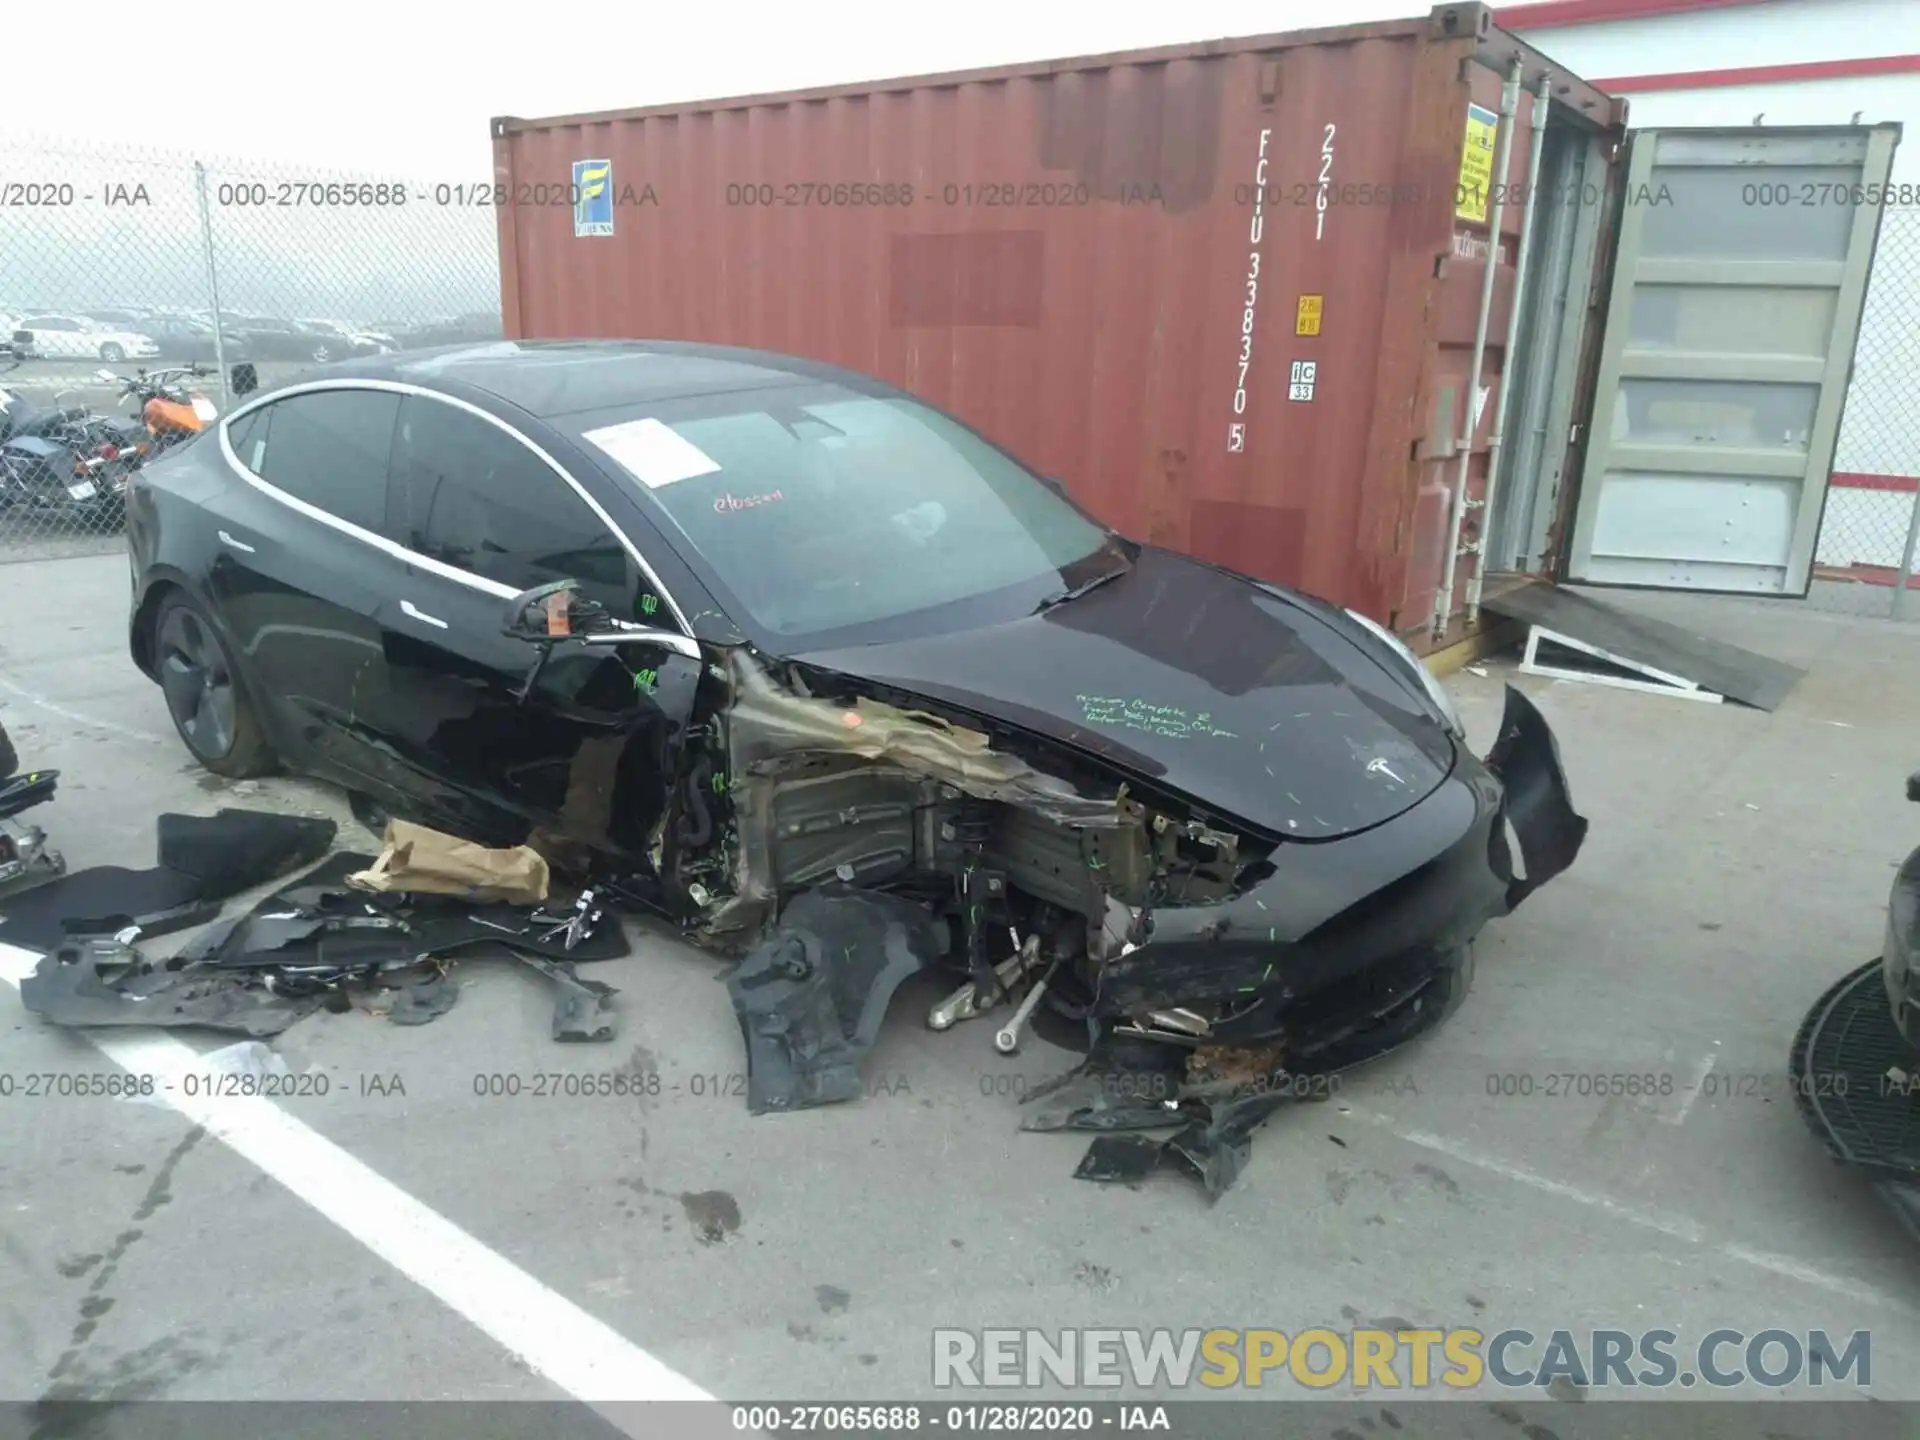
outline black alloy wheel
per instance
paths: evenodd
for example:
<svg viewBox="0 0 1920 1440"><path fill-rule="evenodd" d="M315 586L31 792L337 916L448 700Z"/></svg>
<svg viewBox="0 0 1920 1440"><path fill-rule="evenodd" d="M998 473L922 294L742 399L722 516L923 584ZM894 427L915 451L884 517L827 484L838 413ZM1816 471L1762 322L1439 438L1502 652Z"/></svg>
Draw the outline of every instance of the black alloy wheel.
<svg viewBox="0 0 1920 1440"><path fill-rule="evenodd" d="M239 779L269 773L275 768L272 755L227 649L199 609L183 595L173 595L164 603L156 624L154 660L171 719L184 742L199 762L212 772Z"/></svg>

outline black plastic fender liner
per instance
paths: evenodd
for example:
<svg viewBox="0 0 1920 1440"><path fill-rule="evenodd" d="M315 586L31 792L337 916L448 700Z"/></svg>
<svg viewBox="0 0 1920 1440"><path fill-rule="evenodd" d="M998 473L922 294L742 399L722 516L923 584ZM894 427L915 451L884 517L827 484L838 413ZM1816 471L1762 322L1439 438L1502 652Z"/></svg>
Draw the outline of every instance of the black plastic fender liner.
<svg viewBox="0 0 1920 1440"><path fill-rule="evenodd" d="M321 859L333 844L338 828L333 820L223 807L211 817L169 813L156 817L157 859L161 867L190 876L199 881L199 899L220 900Z"/></svg>
<svg viewBox="0 0 1920 1440"><path fill-rule="evenodd" d="M791 902L768 938L737 966L727 981L748 1053L748 1109L755 1114L804 1108L854 1099L863 1094L859 1065L873 1045L894 992L905 979L932 964L947 948L946 928L919 905L897 896L833 884L804 892Z"/></svg>
<svg viewBox="0 0 1920 1440"><path fill-rule="evenodd" d="M1485 758L1485 765L1501 780L1505 790L1505 811L1520 844L1526 874L1509 882L1507 904L1510 912L1535 889L1571 867L1587 835L1589 822L1575 811L1555 736L1538 709L1515 686L1506 686L1505 708L1498 737Z"/></svg>
<svg viewBox="0 0 1920 1440"><path fill-rule="evenodd" d="M71 872L6 898L0 906L0 942L50 953L72 936L111 934L137 923L145 936L159 935L213 918L219 912L217 903L203 900L198 879L163 867L138 871L116 866L98 866Z"/></svg>

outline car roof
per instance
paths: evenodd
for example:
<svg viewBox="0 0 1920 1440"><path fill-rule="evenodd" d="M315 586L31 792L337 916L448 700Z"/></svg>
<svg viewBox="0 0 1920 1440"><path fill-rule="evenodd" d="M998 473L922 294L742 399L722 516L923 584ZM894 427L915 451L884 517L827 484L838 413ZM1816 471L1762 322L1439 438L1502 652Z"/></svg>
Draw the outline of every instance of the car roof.
<svg viewBox="0 0 1920 1440"><path fill-rule="evenodd" d="M686 342L614 340L500 341L436 347L327 366L326 378L379 379L431 387L466 385L542 418L718 393L824 383L838 384L863 393L898 393L870 377L795 356L773 352Z"/></svg>

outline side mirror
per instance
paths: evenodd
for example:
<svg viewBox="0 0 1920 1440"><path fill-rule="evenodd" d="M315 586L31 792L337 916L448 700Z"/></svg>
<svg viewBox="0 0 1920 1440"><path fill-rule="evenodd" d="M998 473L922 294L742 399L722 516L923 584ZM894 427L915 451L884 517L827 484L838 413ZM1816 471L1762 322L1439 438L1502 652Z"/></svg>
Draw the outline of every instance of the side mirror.
<svg viewBox="0 0 1920 1440"><path fill-rule="evenodd" d="M535 657L521 685L513 692L516 703L524 703L538 681L556 644L602 627L606 618L604 608L578 595L576 580L564 579L520 592L505 602L503 630L509 637L526 641L535 647Z"/></svg>
<svg viewBox="0 0 1920 1440"><path fill-rule="evenodd" d="M578 596L576 580L562 579L518 593L505 602L503 630L510 637L545 646L590 631L595 620L604 614L600 607Z"/></svg>
<svg viewBox="0 0 1920 1440"><path fill-rule="evenodd" d="M229 375L231 391L237 396L244 396L257 390L259 385L256 367L251 363L240 363L230 367Z"/></svg>

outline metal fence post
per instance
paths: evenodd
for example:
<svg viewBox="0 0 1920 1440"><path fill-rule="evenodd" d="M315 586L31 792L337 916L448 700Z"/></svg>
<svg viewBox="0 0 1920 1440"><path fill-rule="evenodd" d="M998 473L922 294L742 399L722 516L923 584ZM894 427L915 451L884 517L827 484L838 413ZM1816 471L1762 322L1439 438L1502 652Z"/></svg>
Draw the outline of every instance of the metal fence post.
<svg viewBox="0 0 1920 1440"><path fill-rule="evenodd" d="M204 256L210 300L215 360L219 378L224 409L230 407L232 399L224 348L221 307L206 172L203 162L195 160L193 164L201 223Z"/></svg>

